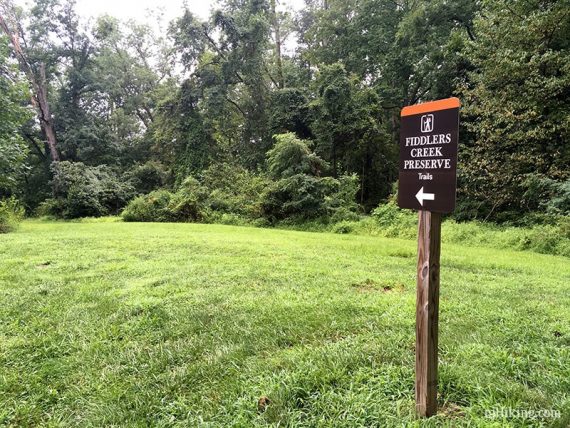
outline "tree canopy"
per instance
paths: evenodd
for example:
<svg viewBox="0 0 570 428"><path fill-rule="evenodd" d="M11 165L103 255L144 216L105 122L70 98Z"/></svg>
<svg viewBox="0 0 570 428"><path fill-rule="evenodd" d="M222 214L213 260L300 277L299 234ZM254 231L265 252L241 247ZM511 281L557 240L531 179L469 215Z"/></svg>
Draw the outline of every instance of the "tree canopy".
<svg viewBox="0 0 570 428"><path fill-rule="evenodd" d="M0 82L0 193L19 196L30 212L49 205L58 212L76 212L70 207L62 208L73 187L76 195L91 191L96 213L116 213L132 198L159 189L178 190L190 177L208 188L212 171L236 171L259 184L282 179L279 193L275 188L254 194L287 203L281 198L299 196L292 189L297 185L329 197L327 179L358 184L353 196L361 212L367 212L390 197L396 183L400 108L407 105L456 95L462 99L460 150L460 202L457 218L512 218L514 214L544 211L566 213L570 157L569 153L570 103L569 1L429 0L306 0L303 8L295 13L274 0L222 0L206 21L197 17L188 8L169 24L155 18L157 27L107 16L88 21L76 13L74 0L34 0L27 11L17 7L11 0L0 0ZM58 187L66 175L78 178L74 186ZM108 188L113 188L113 203L102 199Z"/></svg>

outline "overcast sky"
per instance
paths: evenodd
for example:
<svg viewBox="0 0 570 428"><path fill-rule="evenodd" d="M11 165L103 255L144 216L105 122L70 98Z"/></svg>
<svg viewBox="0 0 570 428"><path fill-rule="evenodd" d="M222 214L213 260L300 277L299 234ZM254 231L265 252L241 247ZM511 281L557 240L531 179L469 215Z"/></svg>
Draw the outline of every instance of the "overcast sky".
<svg viewBox="0 0 570 428"><path fill-rule="evenodd" d="M78 15L85 17L96 17L104 14L108 14L121 19L128 19L132 18L138 21L147 21L147 13L149 9L154 10L163 8L166 22L182 14L184 0L77 0L76 2ZM207 18L211 9L218 3L214 0L186 0L190 10L203 19ZM297 10L301 8L304 4L303 0L277 0L281 7L288 6ZM18 0L18 4L27 4L30 0Z"/></svg>

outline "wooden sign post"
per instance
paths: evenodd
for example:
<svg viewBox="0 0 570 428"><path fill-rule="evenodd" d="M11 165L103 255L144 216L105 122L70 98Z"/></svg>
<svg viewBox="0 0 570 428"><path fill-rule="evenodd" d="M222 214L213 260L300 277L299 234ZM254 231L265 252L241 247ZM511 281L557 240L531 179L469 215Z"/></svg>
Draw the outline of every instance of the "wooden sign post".
<svg viewBox="0 0 570 428"><path fill-rule="evenodd" d="M441 230L441 213L449 213L455 208L457 152L460 102L456 97L407 107L401 111L400 161L398 203L401 208L411 208L419 211L416 322L416 374L415 387L416 411L422 418L437 414L438 338Z"/></svg>
<svg viewBox="0 0 570 428"><path fill-rule="evenodd" d="M416 378L415 382L416 410L420 416L430 416L437 413L438 328L439 298L440 242L441 224L441 214L420 209L419 214L418 246L417 285L416 320Z"/></svg>

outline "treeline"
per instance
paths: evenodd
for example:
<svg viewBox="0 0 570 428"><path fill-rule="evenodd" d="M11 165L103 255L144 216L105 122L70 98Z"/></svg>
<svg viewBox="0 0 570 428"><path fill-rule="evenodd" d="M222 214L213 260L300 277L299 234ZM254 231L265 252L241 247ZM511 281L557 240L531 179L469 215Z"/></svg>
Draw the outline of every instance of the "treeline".
<svg viewBox="0 0 570 428"><path fill-rule="evenodd" d="M223 215L243 216L260 222L318 218L345 220L371 210L390 197L397 182L399 115L402 106L457 95L462 101L457 219L513 221L529 214L567 215L570 211L570 1L450 0L306 0L306 8L296 13L282 9L274 0L223 0L206 22L184 9L179 18L158 28L104 16L88 22L77 15L73 1L35 0L30 10L21 10L10 0L0 0L0 197L16 196L29 212L69 218L118 214L129 204L124 218L168 221L213 220Z"/></svg>

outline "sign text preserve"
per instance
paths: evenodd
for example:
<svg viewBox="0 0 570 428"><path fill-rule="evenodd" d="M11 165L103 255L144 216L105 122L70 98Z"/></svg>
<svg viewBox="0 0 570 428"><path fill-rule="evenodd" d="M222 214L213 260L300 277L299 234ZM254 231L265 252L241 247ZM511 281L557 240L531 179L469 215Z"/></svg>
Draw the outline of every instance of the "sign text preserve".
<svg viewBox="0 0 570 428"><path fill-rule="evenodd" d="M452 212L455 206L457 154L460 102L456 97L407 107L402 110L401 119L398 206L405 208L443 213Z"/></svg>

